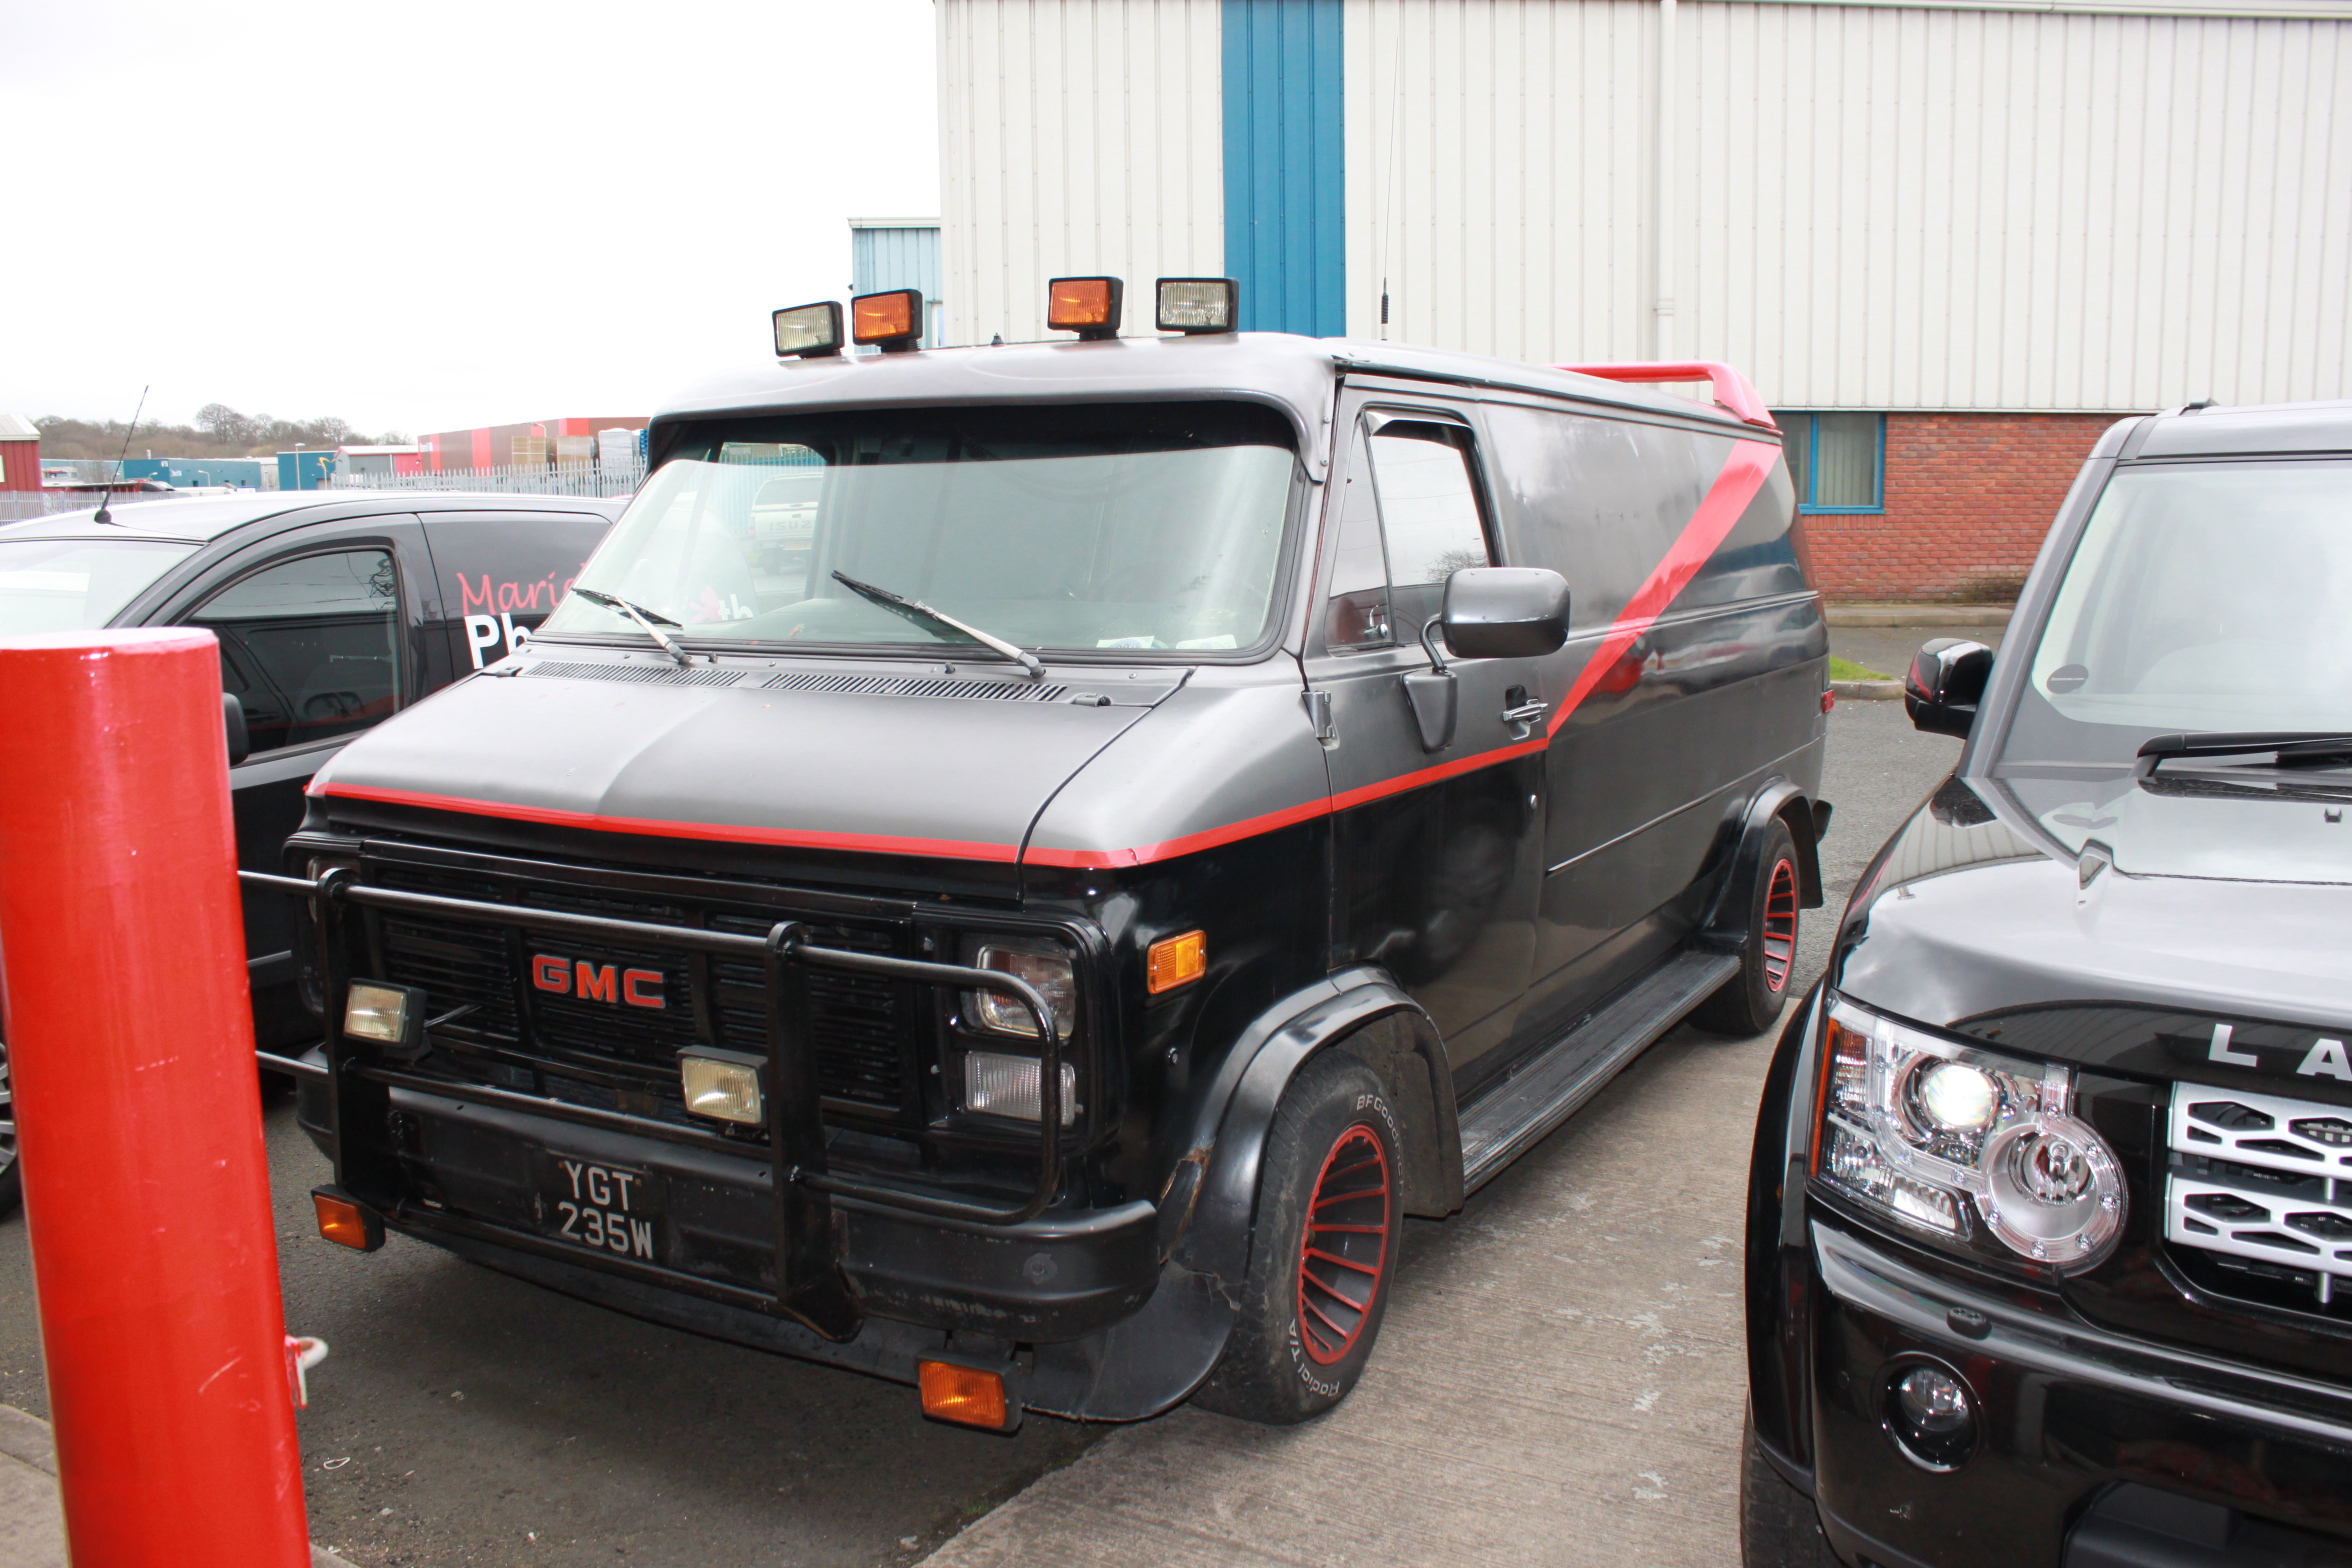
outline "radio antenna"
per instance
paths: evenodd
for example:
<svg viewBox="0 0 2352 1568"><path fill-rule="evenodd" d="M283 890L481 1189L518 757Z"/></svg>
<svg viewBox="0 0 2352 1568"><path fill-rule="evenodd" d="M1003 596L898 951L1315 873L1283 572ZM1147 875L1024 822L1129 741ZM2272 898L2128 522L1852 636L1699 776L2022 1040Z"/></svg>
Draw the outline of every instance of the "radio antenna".
<svg viewBox="0 0 2352 1568"><path fill-rule="evenodd" d="M132 420L127 427L121 453L118 457L115 473L118 482L127 457L127 450L133 436L138 419L143 410L145 396L151 391L151 386L144 386ZM93 518L93 523L114 524L110 509L112 491L110 485L102 491L100 504ZM102 474L102 483L108 483Z"/></svg>

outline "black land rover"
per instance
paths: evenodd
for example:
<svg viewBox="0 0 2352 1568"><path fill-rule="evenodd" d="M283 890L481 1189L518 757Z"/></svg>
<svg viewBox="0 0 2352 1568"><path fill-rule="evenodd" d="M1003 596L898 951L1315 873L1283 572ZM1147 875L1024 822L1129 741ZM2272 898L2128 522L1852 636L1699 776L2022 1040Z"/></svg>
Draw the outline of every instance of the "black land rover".
<svg viewBox="0 0 2352 1568"><path fill-rule="evenodd" d="M318 767L348 740L467 672L511 651L544 619L621 508L610 500L455 493L310 491L163 499L0 526L0 636L109 626L194 625L214 632L220 646L239 865L263 873L277 869L285 840L303 821L305 787ZM269 1052L317 1040L319 1024L297 999L293 908L281 894L249 889L244 910L257 1040ZM17 1142L4 1045L0 1045L0 1213L18 1202Z"/></svg>
<svg viewBox="0 0 2352 1568"><path fill-rule="evenodd" d="M1774 430L1734 374L1721 379L1749 416L1607 379L1389 345L1219 332L840 358L822 331L776 365L713 384L656 419L651 478L531 646L351 746L320 774L284 880L314 910L331 1040L303 1111L337 1175L318 1195L323 1231L362 1248L391 1228L555 1288L673 1324L916 1383L933 1415L1003 1429L1030 1410L1139 1418L1192 1395L1258 1420L1300 1420L1345 1396L1375 1341L1404 1214L1445 1215L1683 1015L1753 1033L1779 1013L1801 905L1813 902L1827 647Z"/></svg>
<svg viewBox="0 0 2352 1568"><path fill-rule="evenodd" d="M1923 647L1906 686L1917 725L1968 738L1954 773L1888 843L1857 885L1823 983L1786 1029L1767 1081L1752 1172L1747 1294L1752 1399L1742 1529L1750 1566L1839 1562L1894 1568L2179 1568L2352 1563L2352 850L2352 402L2183 411L2119 422L2097 444L2045 543L1996 660L1980 645L1941 641Z"/></svg>

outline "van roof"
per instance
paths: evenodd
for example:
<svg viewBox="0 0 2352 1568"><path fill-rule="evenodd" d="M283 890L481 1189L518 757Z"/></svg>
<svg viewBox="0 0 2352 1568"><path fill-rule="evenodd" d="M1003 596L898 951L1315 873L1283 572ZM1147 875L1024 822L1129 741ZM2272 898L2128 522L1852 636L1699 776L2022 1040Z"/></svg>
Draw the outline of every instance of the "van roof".
<svg viewBox="0 0 2352 1568"><path fill-rule="evenodd" d="M1028 401L1057 403L1227 397L1273 403L1288 411L1309 459L1319 467L1334 381L1343 374L1387 374L1465 386L1513 390L1721 423L1732 433L1764 434L1719 407L1651 389L1515 361L1380 342L1250 332L1182 337L1121 338L1094 342L1067 340L853 357L790 359L718 376L687 389L655 417L655 429L695 416L863 406L944 406Z"/></svg>

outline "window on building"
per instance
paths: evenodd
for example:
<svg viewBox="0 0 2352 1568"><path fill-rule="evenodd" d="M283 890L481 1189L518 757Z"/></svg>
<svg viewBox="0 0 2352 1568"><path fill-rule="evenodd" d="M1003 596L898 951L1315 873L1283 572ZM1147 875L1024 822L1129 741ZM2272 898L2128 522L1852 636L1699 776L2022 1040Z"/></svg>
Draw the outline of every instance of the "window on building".
<svg viewBox="0 0 2352 1568"><path fill-rule="evenodd" d="M1883 510L1884 452L1884 415L1874 413L1776 412L1775 417L1783 431L1787 457L1801 511L1811 512L1874 512Z"/></svg>

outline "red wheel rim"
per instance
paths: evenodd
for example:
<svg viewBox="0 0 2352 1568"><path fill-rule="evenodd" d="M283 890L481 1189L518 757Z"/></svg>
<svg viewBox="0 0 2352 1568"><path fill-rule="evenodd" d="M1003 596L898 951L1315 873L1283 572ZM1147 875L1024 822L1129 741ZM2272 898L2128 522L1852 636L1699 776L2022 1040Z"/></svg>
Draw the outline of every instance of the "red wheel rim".
<svg viewBox="0 0 2352 1568"><path fill-rule="evenodd" d="M1765 979L1769 993L1777 995L1784 991L1793 965L1797 937L1798 909L1795 871L1790 861L1783 859L1775 863L1766 895L1763 920L1762 949Z"/></svg>
<svg viewBox="0 0 2352 1568"><path fill-rule="evenodd" d="M1301 1347L1314 1363L1327 1366L1342 1360L1360 1339L1383 1283L1390 1221L1390 1174L1384 1146L1370 1125L1358 1123L1341 1134L1328 1153L1314 1187L1302 1235L1299 1269L1297 1319Z"/></svg>

